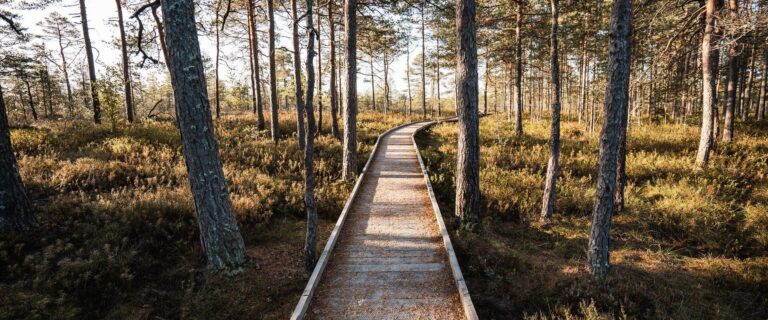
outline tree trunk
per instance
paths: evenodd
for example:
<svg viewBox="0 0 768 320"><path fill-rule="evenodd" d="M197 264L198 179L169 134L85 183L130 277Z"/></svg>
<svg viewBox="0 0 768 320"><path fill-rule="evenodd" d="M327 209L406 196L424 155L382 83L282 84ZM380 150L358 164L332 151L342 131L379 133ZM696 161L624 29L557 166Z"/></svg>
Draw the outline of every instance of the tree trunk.
<svg viewBox="0 0 768 320"><path fill-rule="evenodd" d="M424 11L426 4L426 0L421 4L420 12L421 14L421 43L422 51L421 70L422 104L423 118L427 118L426 101L426 70L425 63L426 59L425 42L425 22Z"/></svg>
<svg viewBox="0 0 768 320"><path fill-rule="evenodd" d="M213 269L226 269L237 272L242 269L247 259L243 240L240 233L229 196L220 158L218 152L218 144L215 138L204 74L204 69L198 40L194 14L195 7L192 0L162 0L162 8L166 26L166 39L169 50L169 69L176 103L178 125L181 132L183 151L188 173L190 186L195 205L203 250L208 258L208 265Z"/></svg>
<svg viewBox="0 0 768 320"><path fill-rule="evenodd" d="M330 69L330 96L331 118L331 135L339 140L340 136L337 117L338 111L337 77L336 52L335 23L333 14L334 12L334 4L335 0L328 0L328 13L329 33L330 51L329 55Z"/></svg>
<svg viewBox="0 0 768 320"><path fill-rule="evenodd" d="M371 94L372 110L375 111L377 110L376 106L375 87L375 80L374 75L375 73L374 68L373 57L373 53L371 50L369 57L370 70L371 72L370 76L371 90Z"/></svg>
<svg viewBox="0 0 768 320"><path fill-rule="evenodd" d="M490 63L490 59L486 57L486 61L484 81L483 102L483 114L487 114L488 110L488 87L489 79Z"/></svg>
<svg viewBox="0 0 768 320"><path fill-rule="evenodd" d="M10 230L17 231L25 231L37 227L38 223L27 195L19 173L18 165L12 147L10 136L10 129L8 121L5 103L1 85L0 88L0 232L5 232Z"/></svg>
<svg viewBox="0 0 768 320"><path fill-rule="evenodd" d="M167 65L169 59L168 54L168 50L165 39L164 27L158 13L159 5L153 5L151 8L153 18L157 27L158 33L158 37L160 41L161 48Z"/></svg>
<svg viewBox="0 0 768 320"><path fill-rule="evenodd" d="M357 8L357 0L344 0L345 40L344 55L344 64L346 75L346 89L344 109L344 127L342 177L343 181L354 181L357 173L356 164L357 160L356 143L357 107L357 81L356 77L357 73L357 48L356 44L357 26L356 16Z"/></svg>
<svg viewBox="0 0 768 320"><path fill-rule="evenodd" d="M742 121L747 121L750 112L751 102L751 90L754 77L755 69L755 50L754 46L752 46L750 58L750 63L748 71L749 72L747 77L745 86L742 92L742 101L743 101L741 113L741 117Z"/></svg>
<svg viewBox="0 0 768 320"><path fill-rule="evenodd" d="M696 160L696 164L700 167L705 167L708 163L711 149L713 144L714 136L713 126L716 120L715 116L717 105L717 95L715 87L716 86L718 70L719 50L714 43L713 33L717 33L715 24L717 8L716 7L716 0L707 0L706 7L705 27L702 45L702 122L699 145Z"/></svg>
<svg viewBox="0 0 768 320"><path fill-rule="evenodd" d="M515 128L515 132L517 136L521 136L523 133L522 117L524 108L523 104L522 87L522 42L521 34L522 14L522 3L518 2L516 5L516 25L515 29L516 45L516 64L515 87L515 91L516 101L515 105L516 109Z"/></svg>
<svg viewBox="0 0 768 320"><path fill-rule="evenodd" d="M551 124L550 157L548 163L541 215L541 222L545 224L549 222L553 214L556 200L556 181L558 173L558 169L560 149L560 123L561 101L560 74L558 44L558 12L559 0L550 0L551 10L551 64L550 68L552 85L550 87L552 120Z"/></svg>
<svg viewBox="0 0 768 320"><path fill-rule="evenodd" d="M440 56L439 41L435 36L436 40L435 48L436 54L436 87L436 94L437 98L436 102L437 110L437 116L441 118L441 106L440 83L440 76L441 78L440 69Z"/></svg>
<svg viewBox="0 0 768 320"><path fill-rule="evenodd" d="M313 4L313 0L306 0L306 26L308 30L308 38L306 64L307 80L306 103L307 120L306 145L304 151L305 175L305 203L307 215L307 231L304 248L305 262L305 269L307 273L312 273L316 263L317 229L317 213L316 204L314 196L314 177L313 160L315 129L315 121L313 107L315 78L313 60L314 62L314 40L316 36L316 32L314 28L312 12Z"/></svg>
<svg viewBox="0 0 768 320"><path fill-rule="evenodd" d="M214 85L215 97L215 109L216 119L220 119L221 115L220 94L220 81L219 77L220 57L220 20L221 0L216 0L214 29L215 27L215 63L214 61L215 69L215 81Z"/></svg>
<svg viewBox="0 0 768 320"><path fill-rule="evenodd" d="M27 76L22 76L21 81L25 83L29 106L33 117L33 120L37 121L38 119L38 115L33 98L33 96L31 90L31 85L29 81L26 77Z"/></svg>
<svg viewBox="0 0 768 320"><path fill-rule="evenodd" d="M766 101L768 100L768 93L765 91L768 91L768 48L765 48L764 57L763 69L761 82L760 89L759 98L757 110L757 117L756 115L758 121L763 121L765 114Z"/></svg>
<svg viewBox="0 0 768 320"><path fill-rule="evenodd" d="M123 18L121 0L116 0L118 15L118 22L120 34L122 57L123 73L124 90L127 118L128 122L133 123L135 115L131 85L131 79L129 69L129 60Z"/></svg>
<svg viewBox="0 0 768 320"><path fill-rule="evenodd" d="M581 49L582 53L581 58L580 73L580 77L579 96L577 112L578 114L578 122L581 124L583 120L584 113L586 109L586 97L587 75L588 54L587 53L587 38L586 33L582 39L582 47ZM586 18L585 23L586 25Z"/></svg>
<svg viewBox="0 0 768 320"><path fill-rule="evenodd" d="M62 62L62 71L67 90L67 97L68 109L71 117L74 111L74 99L69 77L68 65L64 51L63 36L61 32L61 28L57 25L57 33L59 48L59 52Z"/></svg>
<svg viewBox="0 0 768 320"><path fill-rule="evenodd" d="M737 97L736 82L739 76L738 72L739 70L739 58L737 55L737 49L735 45L728 50L729 59L728 63L727 84L726 94L727 98L727 103L725 106L725 114L723 126L722 142L731 142L733 138L734 119L734 115Z"/></svg>
<svg viewBox="0 0 768 320"><path fill-rule="evenodd" d="M96 124L100 124L101 120L100 103L98 95L98 89L95 69L95 65L89 32L85 2L85 0L79 0L80 8L80 13L83 32L83 36L88 65L89 76L90 80L90 88L93 110L94 120Z"/></svg>
<svg viewBox="0 0 768 320"><path fill-rule="evenodd" d="M299 29L299 18L297 8L297 0L291 0L292 26L293 56L295 91L295 99L297 118L297 124L298 142L299 148L303 150L305 146L304 106L303 95L303 89L301 77L301 67Z"/></svg>
<svg viewBox="0 0 768 320"><path fill-rule="evenodd" d="M598 181L588 251L589 270L594 278L604 279L609 269L610 241L611 222L614 209L614 196L615 190L617 154L622 127L622 123L628 108L628 98L631 52L631 39L632 27L631 23L632 9L631 0L613 0L609 38L610 42L609 49L607 86L604 103L605 121L601 132Z"/></svg>
<svg viewBox="0 0 768 320"><path fill-rule="evenodd" d="M323 129L323 116L322 81L322 42L320 36L322 32L322 26L320 14L320 5L316 6L317 24L317 31L315 32L317 43L317 61L318 65L317 70L317 93L318 109L317 130L316 130L318 134L322 133Z"/></svg>
<svg viewBox="0 0 768 320"><path fill-rule="evenodd" d="M253 110L257 117L257 130L265 130L265 123L263 111L263 102L261 86L260 64L259 55L258 32L255 16L255 9L254 0L246 0L248 19L249 43L251 58L249 59L251 63L251 70L252 96L255 100L252 101L253 105Z"/></svg>
<svg viewBox="0 0 768 320"><path fill-rule="evenodd" d="M269 63L270 87L270 113L271 121L270 123L272 142L277 143L279 139L278 98L278 92L276 74L275 36L274 0L266 0L269 23L268 29Z"/></svg>
<svg viewBox="0 0 768 320"><path fill-rule="evenodd" d="M458 145L457 154L455 214L460 218L465 228L471 229L479 220L480 203L479 168L479 142L478 87L476 29L476 5L474 0L456 0L456 22L458 46L456 61L456 110L458 118Z"/></svg>
<svg viewBox="0 0 768 320"><path fill-rule="evenodd" d="M408 105L407 114L409 117L412 113L412 95L410 77L411 64L410 57L410 32L406 36L406 79L407 83Z"/></svg>

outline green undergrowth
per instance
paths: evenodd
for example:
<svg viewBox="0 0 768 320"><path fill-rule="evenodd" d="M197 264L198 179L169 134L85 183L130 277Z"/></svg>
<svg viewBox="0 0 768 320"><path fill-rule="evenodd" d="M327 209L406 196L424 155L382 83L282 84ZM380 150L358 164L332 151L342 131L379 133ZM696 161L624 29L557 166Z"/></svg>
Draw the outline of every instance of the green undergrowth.
<svg viewBox="0 0 768 320"><path fill-rule="evenodd" d="M181 150L179 132L172 122L147 122L121 126L114 132L110 126L98 126L85 122L41 123L33 127L12 128L12 139L23 179L41 224L39 229L31 232L0 235L0 319L213 319L284 319L289 316L306 282L301 253L305 233L301 152L296 144L295 115L281 113L281 141L276 145L271 142L269 130L258 131L254 116L226 117L214 123L233 206L253 264L240 276L231 277L208 272L199 242L199 236ZM324 244L353 184L340 181L342 144L331 136L327 121L323 133L317 137L315 163L317 178L316 196L320 218L320 246ZM378 135L392 127L412 120L402 116L365 112L359 115L359 170L364 163Z"/></svg>
<svg viewBox="0 0 768 320"><path fill-rule="evenodd" d="M513 125L500 116L481 120L481 163L482 225L476 234L453 229L452 236L474 303L483 319L616 319L764 319L768 317L768 125L755 123L737 124L737 140L729 144L720 144L708 169L698 171L693 162L697 145L698 127L673 124L633 125L630 132L627 163L626 212L614 217L612 233L612 271L604 283L591 281L586 269L586 252L597 174L598 140L575 122L564 122L562 130L561 170L557 183L557 199L554 222L546 227L537 226L548 156L549 123L545 121L525 122L525 136L515 137ZM449 226L457 225L453 214L453 193L457 129L456 124L443 124L424 132L417 137L442 210Z"/></svg>

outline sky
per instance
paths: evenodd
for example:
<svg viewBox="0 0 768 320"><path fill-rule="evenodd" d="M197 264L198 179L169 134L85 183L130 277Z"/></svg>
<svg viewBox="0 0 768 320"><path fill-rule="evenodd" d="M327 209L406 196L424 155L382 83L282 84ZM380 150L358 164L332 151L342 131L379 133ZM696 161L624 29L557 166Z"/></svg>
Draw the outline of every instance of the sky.
<svg viewBox="0 0 768 320"><path fill-rule="evenodd" d="M109 44L120 34L116 24L116 6L115 1L107 0L85 0L92 43L97 63L97 72L103 71L106 65L114 65L119 62L121 55L119 49ZM21 23L31 34L40 34L41 28L36 25L53 11L57 11L78 24L78 30L81 30L79 16L79 6L77 0L62 0L59 4L51 6L44 10L18 12L22 17ZM405 78L407 62L404 54L390 65L390 85L394 95L407 89ZM247 60L240 60L236 62L226 63L222 62L221 78L232 80L238 79L243 83L248 83L248 74L240 71L249 68ZM278 15L276 32L279 36L277 47L291 47L290 36L290 24L286 17L281 17L282 8L277 7L275 11ZM369 79L370 69L369 64L359 61L358 65L362 74L358 74L358 89L361 94L370 93L370 83L364 82ZM215 51L214 40L201 34L199 38L202 52L204 56L213 57ZM231 45L222 47L222 57L244 54L239 49ZM420 52L420 47L415 47L416 41L411 41L411 59ZM451 96L453 91L448 89L444 83L441 87L441 93L443 97ZM411 78L412 90L417 90L419 80L412 73ZM56 43L49 41L45 44L49 48L58 48ZM126 23L132 13L124 10L123 14ZM131 55L132 62L136 63L141 59L138 55ZM328 75L325 71L324 76L324 84L327 89ZM328 44L323 45L324 55L328 55ZM266 40L261 36L262 47L266 46ZM377 80L377 91L381 85L381 80ZM196 17L198 23L206 17ZM262 30L266 30L266 25L258 27ZM427 89L430 94L430 85L428 80ZM144 26L152 29L154 25ZM268 63L263 59L262 64ZM380 70L383 66L377 66ZM306 57L303 52L302 58Z"/></svg>

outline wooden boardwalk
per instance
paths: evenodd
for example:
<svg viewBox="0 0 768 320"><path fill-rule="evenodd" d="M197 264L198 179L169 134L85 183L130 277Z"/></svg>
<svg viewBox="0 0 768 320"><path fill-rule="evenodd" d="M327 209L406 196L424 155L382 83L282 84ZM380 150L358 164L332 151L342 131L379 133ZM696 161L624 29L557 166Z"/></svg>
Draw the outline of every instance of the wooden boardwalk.
<svg viewBox="0 0 768 320"><path fill-rule="evenodd" d="M381 137L377 149L352 198L338 225L337 239L331 239L336 244L326 249L327 261L320 263L320 270L313 277L292 318L317 319L456 319L477 318L465 286L442 221L435 213L433 202L412 137L415 131L428 123L417 123L396 129Z"/></svg>

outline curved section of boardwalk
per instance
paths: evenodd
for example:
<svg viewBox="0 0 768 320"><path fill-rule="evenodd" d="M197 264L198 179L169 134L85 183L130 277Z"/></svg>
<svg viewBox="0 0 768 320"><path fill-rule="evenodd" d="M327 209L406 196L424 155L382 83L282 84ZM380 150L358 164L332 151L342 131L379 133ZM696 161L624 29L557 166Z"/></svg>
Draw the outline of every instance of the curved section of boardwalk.
<svg viewBox="0 0 768 320"><path fill-rule="evenodd" d="M413 133L427 123L417 123L397 129L381 139L380 144L370 168L364 177L335 247L306 313L306 319L465 319L464 311L437 221L412 138Z"/></svg>

